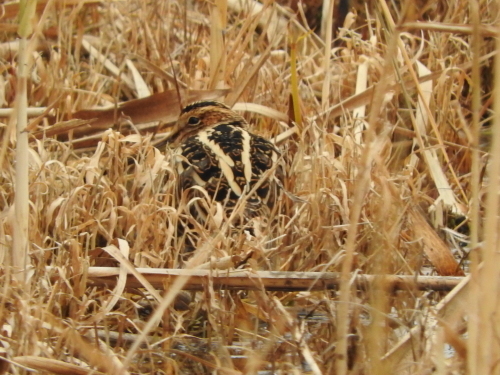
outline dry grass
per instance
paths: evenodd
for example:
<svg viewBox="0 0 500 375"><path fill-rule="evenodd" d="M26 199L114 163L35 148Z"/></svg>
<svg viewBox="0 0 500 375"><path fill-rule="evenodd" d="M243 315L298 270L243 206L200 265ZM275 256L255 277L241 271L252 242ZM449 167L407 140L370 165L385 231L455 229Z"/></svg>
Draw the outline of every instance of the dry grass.
<svg viewBox="0 0 500 375"><path fill-rule="evenodd" d="M497 306L496 177L500 155L488 155L488 128L493 72L491 54L497 4L480 0L477 9L464 0L423 2L414 6L381 0L354 7L342 30L333 37L333 49L303 24L304 11L298 3L298 16L270 2L192 1L65 2L39 1L36 31L30 42L32 60L27 86L29 107L44 107L29 122L29 266L27 285L15 277L15 209L16 119L5 117L1 125L0 160L0 256L2 260L0 307L2 373L25 373L28 366L46 373L285 374L307 373L322 374L498 373L496 362L500 351L491 323ZM208 202L214 218L203 228L193 222L185 196L175 199L176 176L171 164L172 150L158 145L182 105L192 100L215 97L233 106L252 123L253 132L276 140L280 148L285 190L269 217L253 221L255 237L234 230L220 208ZM164 290L156 290L144 279L139 281L143 288L127 288L124 275L137 267L227 269L235 265L250 271L340 272L340 291L274 292L259 290L222 291L208 280L199 292L183 292L187 276L164 282ZM3 108L16 108L17 80L16 4L7 7L0 25L0 103ZM460 284L451 294L412 287L392 292L382 278L357 291L353 274L400 275L463 275L465 268L475 282ZM121 266L118 282L106 288L89 282L89 266ZM470 227L475 253L469 265L465 248ZM184 250L187 236L197 249L188 255ZM193 230L178 231L189 222ZM444 352L445 343L454 349Z"/></svg>

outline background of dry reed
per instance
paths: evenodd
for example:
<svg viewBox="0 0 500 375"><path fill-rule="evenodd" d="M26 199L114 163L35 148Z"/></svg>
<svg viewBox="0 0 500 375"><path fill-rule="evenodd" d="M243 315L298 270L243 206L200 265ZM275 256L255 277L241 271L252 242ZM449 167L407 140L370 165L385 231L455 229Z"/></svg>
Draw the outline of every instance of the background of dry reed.
<svg viewBox="0 0 500 375"><path fill-rule="evenodd" d="M497 299L496 238L498 154L486 154L492 136L490 116L494 41L497 4L489 1L354 2L342 28L331 36L333 8L324 7L322 21L313 3L255 5L249 2L151 1L39 1L28 51L31 61L27 86L29 108L35 108L29 122L29 268L27 285L12 275L14 211L15 119L2 111L0 158L0 256L2 260L0 310L2 372L23 373L25 365L49 373L185 373L322 373L326 374L497 373L498 344L495 331ZM87 267L120 265L118 251L138 267L186 268L179 257L183 239L176 235L177 223L189 221L184 201L176 202L173 190L176 182L168 149L153 147L180 111L179 94L184 105L190 100L218 98L235 107L250 121L254 132L279 141L286 189L303 201L283 198L253 239L241 234L216 236L220 228L198 229L199 263L230 256L250 256L245 267L251 270L310 271L339 271L344 277L339 291L304 292L222 291L205 284L204 291L190 294L188 309L170 305L160 317L162 322L143 330L161 298L143 289L104 288L87 283ZM349 286L349 273L416 275L420 274L461 275L448 251L459 261L466 258L465 245L471 232L473 249L480 242L485 244L471 262L473 292L443 301L443 292L408 290L393 292L384 289L383 281L361 292ZM17 91L17 4L7 5L0 25L0 107L15 108ZM120 111L115 105L151 95L158 95ZM131 346L141 332L147 333L146 344ZM171 299L180 291L169 285L166 296ZM318 24L316 34L305 25L307 21ZM452 302L448 316L438 308ZM87 112L96 108L112 108L106 112ZM399 343L405 348L387 355ZM412 329L413 340L403 341ZM487 261L478 272L479 260Z"/></svg>

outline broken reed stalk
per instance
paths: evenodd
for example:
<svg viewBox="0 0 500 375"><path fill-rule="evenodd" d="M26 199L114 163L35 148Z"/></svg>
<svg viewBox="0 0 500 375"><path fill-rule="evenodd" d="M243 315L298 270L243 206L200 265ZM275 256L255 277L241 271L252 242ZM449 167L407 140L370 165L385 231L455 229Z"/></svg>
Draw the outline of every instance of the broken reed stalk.
<svg viewBox="0 0 500 375"><path fill-rule="evenodd" d="M27 86L29 71L29 60L28 38L32 31L31 23L36 9L36 0L29 0L25 1L21 1L19 18L20 25L18 31L21 38L19 43L18 62L18 78L17 85L18 89L16 97L17 113L16 139L15 194L15 215L13 235L12 261L15 271L15 276L19 282L26 282L26 273L28 258L28 232L29 210L29 194L28 133L26 130L28 120L27 109L28 105L27 92Z"/></svg>
<svg viewBox="0 0 500 375"><path fill-rule="evenodd" d="M26 111L27 103L27 50L27 39L23 37L20 40L20 47L18 59L18 83L17 106L16 145L15 209L15 218L12 254L12 264L15 269L15 277L21 282L25 282L25 275L28 246L28 225L29 203L28 160L28 134L25 130L27 123L27 115Z"/></svg>
<svg viewBox="0 0 500 375"><path fill-rule="evenodd" d="M181 288L185 290L203 290L209 281L215 289L240 290L260 290L264 288L269 291L316 291L338 289L342 275L337 272L290 272L268 271L249 271L170 269L137 268L136 270L153 287L162 289L181 278L189 278ZM353 280L353 285L360 290L366 290L373 286L382 284L388 291L405 290L424 290L449 291L459 284L464 278L459 277L397 275L365 275L359 274ZM87 278L92 285L104 285L111 286L116 284L120 269L116 267L89 267L87 271ZM128 272L126 287L131 288L145 287L133 274ZM52 278L57 279L60 274L55 274Z"/></svg>

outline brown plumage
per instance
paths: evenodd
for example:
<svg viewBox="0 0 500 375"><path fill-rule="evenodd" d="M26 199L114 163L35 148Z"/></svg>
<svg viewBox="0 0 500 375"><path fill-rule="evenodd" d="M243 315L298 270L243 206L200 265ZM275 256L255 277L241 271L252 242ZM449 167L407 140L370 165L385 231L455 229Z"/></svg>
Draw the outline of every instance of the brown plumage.
<svg viewBox="0 0 500 375"><path fill-rule="evenodd" d="M210 199L221 204L228 215L243 196L249 193L259 184L254 193L247 197L243 212L246 219L268 212L268 206L272 204L275 186L273 173L264 178L265 173L272 168L277 159L279 153L271 142L248 131L248 123L224 104L214 101L203 101L190 104L183 109L170 137L170 143L175 147L175 162L180 181L179 186L181 191L189 190L190 197L204 195L197 193L197 186L205 189ZM205 222L207 218L207 211L200 202L196 201L193 205L195 209L193 213L198 220Z"/></svg>

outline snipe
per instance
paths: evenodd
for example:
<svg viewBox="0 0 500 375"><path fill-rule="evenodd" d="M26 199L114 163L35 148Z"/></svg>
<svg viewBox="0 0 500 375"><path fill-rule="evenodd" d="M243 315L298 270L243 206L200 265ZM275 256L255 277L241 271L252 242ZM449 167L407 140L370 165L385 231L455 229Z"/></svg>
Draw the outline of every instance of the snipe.
<svg viewBox="0 0 500 375"><path fill-rule="evenodd" d="M275 197L274 166L280 153L271 142L248 131L248 124L245 119L233 111L226 105L216 101L201 101L190 104L183 108L169 138L169 143L175 148L174 159L179 178L179 187L182 192L188 190L189 197L205 196L197 187L203 188L212 202L221 204L227 217L231 213L241 199L245 197L241 203L244 207L239 211L243 213L238 221L245 220L268 213ZM206 222L209 214L206 205L195 199L191 212L199 222Z"/></svg>

